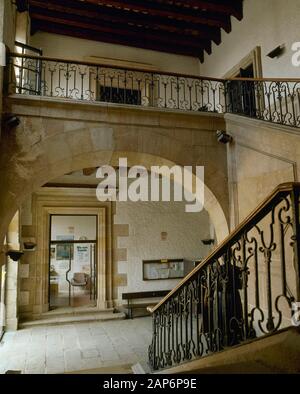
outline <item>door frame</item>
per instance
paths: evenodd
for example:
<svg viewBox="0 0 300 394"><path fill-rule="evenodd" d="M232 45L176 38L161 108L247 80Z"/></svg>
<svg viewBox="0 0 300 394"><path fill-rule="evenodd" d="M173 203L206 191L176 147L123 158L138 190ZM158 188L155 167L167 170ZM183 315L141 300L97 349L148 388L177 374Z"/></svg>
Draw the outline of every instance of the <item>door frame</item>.
<svg viewBox="0 0 300 394"><path fill-rule="evenodd" d="M82 190L72 189L57 190L56 188L46 188L34 193L32 199L32 212L33 224L36 229L36 244L35 261L36 267L33 273L33 306L32 315L37 317L44 313L49 311L48 293L49 291L48 283L49 269L49 223L50 213L79 212L96 214L98 217L98 235L97 268L98 272L97 281L98 290L97 299L97 309L101 310L113 307L112 294L113 281L112 260L112 206L111 202L101 202L95 201L95 191L86 189Z"/></svg>
<svg viewBox="0 0 300 394"><path fill-rule="evenodd" d="M245 69L246 68L253 64L253 68L254 78L258 78L259 79L263 78L262 58L261 53L261 47L257 46L247 55L243 58L233 67L223 76L223 79L231 79L236 77L239 73L241 68Z"/></svg>
<svg viewBox="0 0 300 394"><path fill-rule="evenodd" d="M49 267L50 245L50 217L53 215L95 215L97 218L97 226L96 242L97 248L96 253L97 279L97 290L96 305L98 309L106 309L106 233L105 229L106 227L105 208L75 207L44 207L43 210L44 225L47 230L47 235L44 239L45 250L44 257L47 261L47 265L45 274L47 278L47 283L49 283ZM49 300L49 286L46 287L48 310L50 309Z"/></svg>
<svg viewBox="0 0 300 394"><path fill-rule="evenodd" d="M236 78L239 74L241 69L245 69L252 65L253 65L253 73L255 79L262 79L263 77L262 57L261 52L261 47L257 46L251 51L243 58L223 76L223 79L228 80ZM255 102L258 109L260 113L264 111L265 105L265 99L263 95L259 95L258 93L254 91ZM257 84L261 84L258 81Z"/></svg>

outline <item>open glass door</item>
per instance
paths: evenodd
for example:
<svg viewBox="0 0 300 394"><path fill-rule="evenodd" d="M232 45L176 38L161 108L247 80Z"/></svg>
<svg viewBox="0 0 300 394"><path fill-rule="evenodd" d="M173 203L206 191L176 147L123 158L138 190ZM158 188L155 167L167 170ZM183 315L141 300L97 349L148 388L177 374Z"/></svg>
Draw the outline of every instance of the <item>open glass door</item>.
<svg viewBox="0 0 300 394"><path fill-rule="evenodd" d="M50 220L50 245L49 268L49 296L50 309L55 309L61 307L72 307L95 306L97 297L97 252L97 241L96 237L97 231L97 215L51 215Z"/></svg>

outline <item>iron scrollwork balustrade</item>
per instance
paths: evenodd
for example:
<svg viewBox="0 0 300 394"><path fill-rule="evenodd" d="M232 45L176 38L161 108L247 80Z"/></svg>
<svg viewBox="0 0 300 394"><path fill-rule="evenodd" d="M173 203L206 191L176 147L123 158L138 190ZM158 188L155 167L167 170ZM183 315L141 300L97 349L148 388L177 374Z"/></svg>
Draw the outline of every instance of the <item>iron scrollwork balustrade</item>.
<svg viewBox="0 0 300 394"><path fill-rule="evenodd" d="M226 112L250 117L256 119L293 127L300 127L300 80L279 80L275 81L269 80L237 80L225 81L226 99Z"/></svg>
<svg viewBox="0 0 300 394"><path fill-rule="evenodd" d="M153 336L149 351L149 362L154 370L166 368L220 351L243 342L275 332L291 325L293 314L292 302L300 300L299 253L300 249L299 202L300 184L285 184L280 186L272 196L230 236L171 293L152 310L153 324Z"/></svg>
<svg viewBox="0 0 300 394"><path fill-rule="evenodd" d="M231 113L298 128L300 127L300 80L263 80L241 79L225 80L138 70L98 65L90 63L82 64L81 63L20 54L10 54L9 59L9 75L8 92L13 93L79 100L96 101L168 109L222 113Z"/></svg>
<svg viewBox="0 0 300 394"><path fill-rule="evenodd" d="M109 102L113 103L190 111L225 112L224 82L220 80L198 78L179 75L119 68L89 64L81 64L77 62L53 60L47 58L22 55L11 55L9 59L10 65L9 92L29 95L80 100Z"/></svg>

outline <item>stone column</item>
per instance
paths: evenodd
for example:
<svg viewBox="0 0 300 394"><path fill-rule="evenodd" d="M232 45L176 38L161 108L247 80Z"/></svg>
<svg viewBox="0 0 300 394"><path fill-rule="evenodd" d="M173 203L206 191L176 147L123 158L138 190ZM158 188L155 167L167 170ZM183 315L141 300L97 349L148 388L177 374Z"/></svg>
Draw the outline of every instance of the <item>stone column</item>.
<svg viewBox="0 0 300 394"><path fill-rule="evenodd" d="M5 253L6 251L3 244L1 245L0 246L1 250L0 251L0 337L1 337L5 323L5 280L6 272L4 268L7 259ZM3 283L4 281L4 285L3 287Z"/></svg>
<svg viewBox="0 0 300 394"><path fill-rule="evenodd" d="M18 326L18 267L19 263L12 260L11 258L7 257L6 285L6 294L5 298L6 312L6 331L12 331L17 330ZM19 235L19 212L17 212L11 222L8 228L7 237L7 250L13 249L14 250L20 250Z"/></svg>

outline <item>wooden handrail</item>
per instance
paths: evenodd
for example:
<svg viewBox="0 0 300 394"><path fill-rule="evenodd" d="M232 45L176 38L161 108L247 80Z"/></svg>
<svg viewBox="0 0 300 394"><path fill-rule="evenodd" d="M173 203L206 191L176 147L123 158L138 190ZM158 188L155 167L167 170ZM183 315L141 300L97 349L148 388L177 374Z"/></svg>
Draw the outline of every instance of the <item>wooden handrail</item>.
<svg viewBox="0 0 300 394"><path fill-rule="evenodd" d="M300 84L300 78L295 78L291 79L287 78L246 78L237 77L233 78L229 78L223 81L240 81L259 82L293 82L297 83L298 81Z"/></svg>
<svg viewBox="0 0 300 394"><path fill-rule="evenodd" d="M233 241L237 237L238 237L247 225L251 225L251 222L256 221L259 215L263 210L265 208L272 203L275 198L281 193L290 191L294 188L300 188L300 183L292 182L284 183L276 187L270 195L237 226L235 230L229 234L213 252L202 262L189 273L170 293L159 302L156 306L147 308L150 313L154 313L158 309L171 297L200 270L212 260L216 256L217 256L228 243Z"/></svg>

